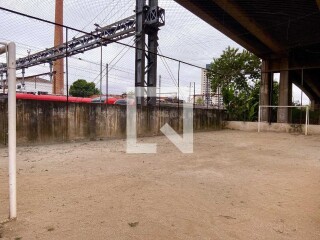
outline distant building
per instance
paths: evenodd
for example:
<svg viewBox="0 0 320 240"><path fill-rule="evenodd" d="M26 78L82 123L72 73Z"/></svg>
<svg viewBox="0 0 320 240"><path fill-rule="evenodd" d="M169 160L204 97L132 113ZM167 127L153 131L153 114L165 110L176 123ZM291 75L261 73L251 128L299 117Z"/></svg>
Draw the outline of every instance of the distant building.
<svg viewBox="0 0 320 240"><path fill-rule="evenodd" d="M222 106L223 104L223 98L221 93L221 89L219 87L216 91L212 91L211 85L211 81L208 78L207 72L208 73L207 69L211 68L210 67L210 64L206 64L206 69L202 69L201 76L201 93L203 97L204 103L205 104L207 104L215 106Z"/></svg>
<svg viewBox="0 0 320 240"><path fill-rule="evenodd" d="M27 77L25 78L17 78L16 81L16 92L19 93L27 93L39 95L44 94L52 94L52 83L48 80L42 78L36 77ZM0 83L0 92L6 94L8 89L7 90L7 85L6 80L2 80Z"/></svg>
<svg viewBox="0 0 320 240"><path fill-rule="evenodd" d="M19 78L17 78L16 89L17 92L29 93L38 94L36 95L45 94L52 94L52 82L51 82L48 80L42 78L36 77L30 77L28 78L23 78L25 79Z"/></svg>
<svg viewBox="0 0 320 240"><path fill-rule="evenodd" d="M202 69L201 76L201 93L203 96L204 103L207 104L212 105L212 99L211 97L213 92L212 91L211 87L211 83L208 77L207 73L209 72L206 70L210 68L210 64L207 64L206 67L206 69Z"/></svg>

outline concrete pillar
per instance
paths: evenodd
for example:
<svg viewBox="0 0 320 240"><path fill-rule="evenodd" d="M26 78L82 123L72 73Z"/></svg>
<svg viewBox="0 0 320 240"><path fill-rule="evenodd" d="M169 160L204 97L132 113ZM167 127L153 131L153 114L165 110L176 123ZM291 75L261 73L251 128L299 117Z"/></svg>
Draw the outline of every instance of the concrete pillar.
<svg viewBox="0 0 320 240"><path fill-rule="evenodd" d="M310 110L313 111L314 111L315 107L315 101L316 100L312 99L310 101Z"/></svg>
<svg viewBox="0 0 320 240"><path fill-rule="evenodd" d="M320 99L316 100L317 99L311 99L311 105L310 109L313 113L313 111L319 112L320 108ZM316 114L319 116L317 118L313 119L312 125L313 124L320 124L320 114Z"/></svg>
<svg viewBox="0 0 320 240"><path fill-rule="evenodd" d="M270 105L271 100L270 96L272 85L272 74L268 72L269 70L269 61L265 60L263 60L262 63L262 74L260 90L260 105L262 106L266 106ZM267 108L262 108L261 111L261 121L268 121L269 119L269 109Z"/></svg>
<svg viewBox="0 0 320 240"><path fill-rule="evenodd" d="M64 60L62 59L58 59L60 60L56 60L53 64L53 71L55 71L55 73L53 79L53 94L57 94L62 95L64 94ZM59 24L63 24L63 0L56 0L55 11L55 23ZM63 44L63 27L55 25L54 38L54 46L56 47Z"/></svg>
<svg viewBox="0 0 320 240"><path fill-rule="evenodd" d="M311 101L310 106L311 104L310 108L312 111L316 110L320 110L320 98L319 100L315 99L311 99Z"/></svg>
<svg viewBox="0 0 320 240"><path fill-rule="evenodd" d="M284 70L280 72L279 96L279 106L287 106L291 105L292 89L292 84L289 80L289 71L287 70L289 66L288 65L288 61L287 59L283 59L281 63L281 69L285 69ZM277 121L279 123L288 123L289 121L289 109L287 108L278 108Z"/></svg>
<svg viewBox="0 0 320 240"><path fill-rule="evenodd" d="M290 75L289 73L288 88L288 106L292 106L292 83L293 85L291 78L290 80ZM288 121L289 123L292 122L292 108L288 108Z"/></svg>

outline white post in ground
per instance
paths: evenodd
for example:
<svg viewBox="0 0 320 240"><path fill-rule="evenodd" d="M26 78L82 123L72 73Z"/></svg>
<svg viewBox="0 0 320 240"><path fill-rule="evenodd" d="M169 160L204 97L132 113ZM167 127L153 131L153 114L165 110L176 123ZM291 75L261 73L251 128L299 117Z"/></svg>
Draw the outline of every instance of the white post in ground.
<svg viewBox="0 0 320 240"><path fill-rule="evenodd" d="M306 109L306 113L305 128L305 135L308 135L308 131L309 119L309 108L307 105Z"/></svg>
<svg viewBox="0 0 320 240"><path fill-rule="evenodd" d="M16 188L16 47L15 43L11 42L7 45L8 59L7 63L8 81L8 139L9 155L8 153L9 159L9 195L9 218L13 219L17 217L17 211Z"/></svg>
<svg viewBox="0 0 320 240"><path fill-rule="evenodd" d="M260 128L261 114L261 107L259 104L258 117L258 134L260 132Z"/></svg>

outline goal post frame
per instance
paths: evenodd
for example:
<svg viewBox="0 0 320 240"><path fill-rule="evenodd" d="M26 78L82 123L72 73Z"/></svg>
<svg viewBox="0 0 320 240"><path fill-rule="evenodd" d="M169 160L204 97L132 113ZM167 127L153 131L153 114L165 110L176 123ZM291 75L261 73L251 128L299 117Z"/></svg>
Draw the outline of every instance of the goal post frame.
<svg viewBox="0 0 320 240"><path fill-rule="evenodd" d="M6 54L7 68L7 75L8 97L8 145L9 183L9 219L15 219L17 216L17 204L16 171L16 46L14 42L4 43L0 41L0 54Z"/></svg>
<svg viewBox="0 0 320 240"><path fill-rule="evenodd" d="M258 116L258 132L262 131L261 130L261 109L264 108L300 108L300 109L304 108L306 109L305 124L305 135L308 135L309 119L309 107L308 105L296 106L273 106L263 105L259 105Z"/></svg>

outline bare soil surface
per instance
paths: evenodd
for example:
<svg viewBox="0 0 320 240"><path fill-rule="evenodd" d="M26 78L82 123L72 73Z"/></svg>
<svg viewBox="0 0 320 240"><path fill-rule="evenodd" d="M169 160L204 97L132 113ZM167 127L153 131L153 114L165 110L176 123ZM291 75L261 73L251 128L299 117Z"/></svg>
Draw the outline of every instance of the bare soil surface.
<svg viewBox="0 0 320 240"><path fill-rule="evenodd" d="M165 137L143 138L139 142L158 142L158 154L125 154L125 140L62 144L43 146L20 147L17 154L18 182L18 220L0 224L0 239L149 239L197 239L201 240L214 239L226 240L231 239L320 239L320 136L309 136L272 133L252 133L236 131L215 131L195 134L195 154L182 154ZM8 211L8 185L7 150L3 147L0 151L0 222L6 220Z"/></svg>

